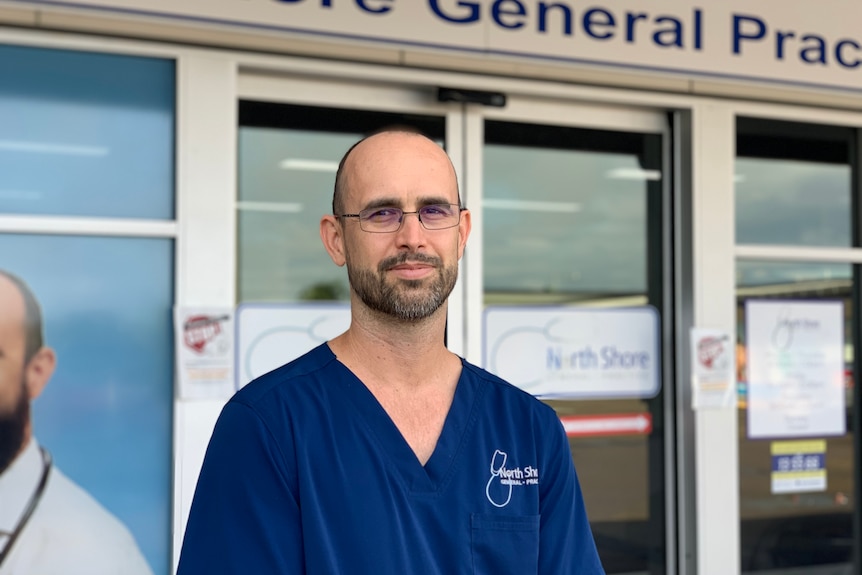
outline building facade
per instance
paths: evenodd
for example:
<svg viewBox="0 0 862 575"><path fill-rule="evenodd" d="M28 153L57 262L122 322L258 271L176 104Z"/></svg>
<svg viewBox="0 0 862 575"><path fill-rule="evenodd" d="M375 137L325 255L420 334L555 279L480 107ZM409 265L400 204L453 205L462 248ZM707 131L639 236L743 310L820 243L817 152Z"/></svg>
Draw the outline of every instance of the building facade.
<svg viewBox="0 0 862 575"><path fill-rule="evenodd" d="M322 340L340 325L347 287L344 271L331 265L318 239L317 223L330 208L335 166L346 149L365 133L389 125L413 125L444 145L458 172L462 203L473 212L473 230L449 307L447 345L455 352L537 393L557 410L566 427L599 550L608 574L858 574L861 564L859 410L854 387L860 326L859 304L862 93L862 36L854 26L862 9L839 0L695 4L686 0L577 2L415 0L88 0L61 2L0 0L0 267L26 280L42 304L47 342L58 352L58 372L33 407L35 434L66 472L128 526L154 573L173 573L203 451L220 408L236 388L269 365L262 338L279 348ZM188 319L230 316L229 364L194 364L178 352L189 339Z"/></svg>

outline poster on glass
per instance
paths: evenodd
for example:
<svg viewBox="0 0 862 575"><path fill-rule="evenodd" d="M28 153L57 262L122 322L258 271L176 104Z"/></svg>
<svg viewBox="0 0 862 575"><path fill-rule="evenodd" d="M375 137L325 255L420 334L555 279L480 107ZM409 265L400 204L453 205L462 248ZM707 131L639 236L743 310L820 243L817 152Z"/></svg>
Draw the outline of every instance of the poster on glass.
<svg viewBox="0 0 862 575"><path fill-rule="evenodd" d="M746 334L748 370L748 434L750 438L775 438L842 436L846 430L844 383L844 314L842 301L747 300L746 305Z"/></svg>
<svg viewBox="0 0 862 575"><path fill-rule="evenodd" d="M172 241L164 240L0 234L0 253L5 254L0 269L0 575L31 573L51 574L116 573L143 575L169 572L172 388L171 320L172 278Z"/></svg>

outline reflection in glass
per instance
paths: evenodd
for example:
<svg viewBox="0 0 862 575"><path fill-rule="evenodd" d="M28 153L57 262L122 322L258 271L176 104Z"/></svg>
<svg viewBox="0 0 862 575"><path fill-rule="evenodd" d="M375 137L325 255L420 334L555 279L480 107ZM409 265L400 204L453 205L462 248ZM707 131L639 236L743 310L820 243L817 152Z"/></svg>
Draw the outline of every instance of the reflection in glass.
<svg viewBox="0 0 862 575"><path fill-rule="evenodd" d="M850 156L852 132L848 129L741 118L738 122L737 157L735 167L736 238L738 244L757 244L849 247L851 243L851 177Z"/></svg>
<svg viewBox="0 0 862 575"><path fill-rule="evenodd" d="M174 215L174 137L175 67L173 61L157 59L0 45L0 213L38 215L171 219Z"/></svg>
<svg viewBox="0 0 862 575"><path fill-rule="evenodd" d="M240 129L239 149L240 157L240 174L238 212L239 241L239 301L294 301L312 299L347 299L347 278L341 269L333 265L320 240L319 223L321 215L331 212L332 186L340 157L360 135L245 127ZM297 160L313 161L317 163L301 163Z"/></svg>
<svg viewBox="0 0 862 575"><path fill-rule="evenodd" d="M547 305L629 306L650 304L661 310L661 207L662 201L661 136L497 122L486 122L483 175L484 305L536 306ZM561 417L612 414L643 415L652 421L652 431L619 435L571 436L570 443L600 555L607 573L665 574L665 494L662 391L653 399L548 400Z"/></svg>
<svg viewBox="0 0 862 575"><path fill-rule="evenodd" d="M737 366L739 422L740 512L741 520L741 565L743 573L767 571L771 574L820 574L826 566L850 569L852 560L853 536L852 516L855 503L854 454L853 392L852 271L850 264L784 263L745 261L737 264L737 323L738 333ZM747 437L746 391L745 302L754 298L817 301L843 301L845 313L845 360L847 433L840 437L816 438L826 440L826 489L817 492L777 494L771 492L772 457L770 440L752 440Z"/></svg>
<svg viewBox="0 0 862 575"><path fill-rule="evenodd" d="M584 302L608 298L625 298L626 304L646 303L643 298L646 276L646 223L647 201L645 179L615 177L622 170L639 170L637 156L577 150L556 150L507 145L487 144L485 148L485 196L483 200L486 303L521 303Z"/></svg>

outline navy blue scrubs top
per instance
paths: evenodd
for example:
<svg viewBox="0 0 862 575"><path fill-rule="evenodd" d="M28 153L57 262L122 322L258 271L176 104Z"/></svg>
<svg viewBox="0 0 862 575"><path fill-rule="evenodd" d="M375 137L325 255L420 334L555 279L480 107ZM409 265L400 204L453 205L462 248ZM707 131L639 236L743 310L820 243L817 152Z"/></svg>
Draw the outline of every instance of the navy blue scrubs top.
<svg viewBox="0 0 862 575"><path fill-rule="evenodd" d="M252 382L237 393L222 410L210 442L195 493L182 548L179 570L180 575L228 573L331 574L568 574L591 575L604 573L597 555L565 433L554 411L523 391L465 361L452 404L434 453L423 467L375 396L323 344L304 356Z"/></svg>

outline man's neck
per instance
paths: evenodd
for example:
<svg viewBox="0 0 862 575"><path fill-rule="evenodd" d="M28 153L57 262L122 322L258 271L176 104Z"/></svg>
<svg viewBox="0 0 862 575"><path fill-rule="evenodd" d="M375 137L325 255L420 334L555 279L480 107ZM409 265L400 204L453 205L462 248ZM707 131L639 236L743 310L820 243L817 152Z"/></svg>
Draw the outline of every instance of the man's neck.
<svg viewBox="0 0 862 575"><path fill-rule="evenodd" d="M358 374L370 375L379 383L390 381L398 382L403 385L407 382L420 386L424 383L433 383L433 378L428 375L444 372L444 367L457 359L444 345L445 316L446 312L444 305L432 316L423 320L407 321L376 317L372 314L353 313L351 326L348 331L329 342L330 347L342 363Z"/></svg>
<svg viewBox="0 0 862 575"><path fill-rule="evenodd" d="M368 322L358 321L355 313L350 329L340 336L329 342L329 346L338 358L371 392L386 412L416 456L421 465L425 465L435 450L456 390L462 367L459 358L444 347L445 308L437 318L402 325L391 322Z"/></svg>

